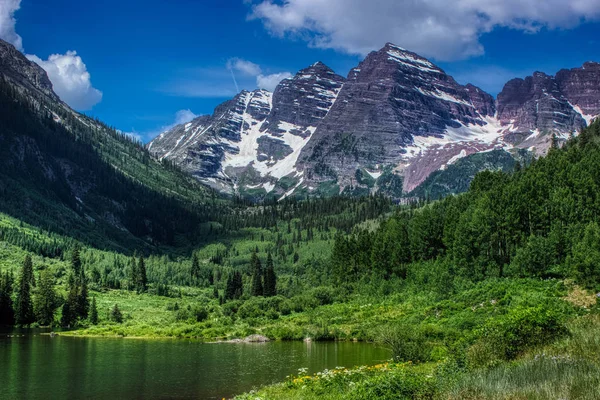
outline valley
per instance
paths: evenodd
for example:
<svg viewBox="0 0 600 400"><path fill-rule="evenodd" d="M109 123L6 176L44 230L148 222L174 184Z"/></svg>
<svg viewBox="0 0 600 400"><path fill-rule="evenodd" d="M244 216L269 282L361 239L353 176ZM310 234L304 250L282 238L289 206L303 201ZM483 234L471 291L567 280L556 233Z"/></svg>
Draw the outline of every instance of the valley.
<svg viewBox="0 0 600 400"><path fill-rule="evenodd" d="M0 355L7 365L38 377L34 361L44 345L59 352L61 365L76 366L86 361L79 352L98 355L97 374L120 358L123 368L142 369L152 381L158 369L190 368L178 388L171 373L158 385L137 381L131 386L119 380L105 393L96 385L76 387L66 395L54 374L50 382L55 394L74 397L142 394L143 398L236 396L240 399L397 399L481 399L548 398L550 392L569 398L588 398L598 391L598 292L600 288L600 176L600 126L596 86L589 84L599 69L594 62L550 76L541 73L508 83L496 100L472 85L461 86L428 60L392 44L372 53L344 79L320 62L281 82L273 93L263 90L245 91L218 107L213 116L202 116L162 134L146 146L95 119L72 110L54 93L45 71L2 40L0 56L0 325L8 326L0 340ZM39 380L19 380L12 373L0 372L0 379L10 383L11 397L39 397ZM177 355L162 365L152 357L173 352ZM133 361L117 354L131 345ZM253 334L268 343L242 343ZM188 383L208 367L197 387ZM221 390L228 378L236 383L231 390Z"/></svg>

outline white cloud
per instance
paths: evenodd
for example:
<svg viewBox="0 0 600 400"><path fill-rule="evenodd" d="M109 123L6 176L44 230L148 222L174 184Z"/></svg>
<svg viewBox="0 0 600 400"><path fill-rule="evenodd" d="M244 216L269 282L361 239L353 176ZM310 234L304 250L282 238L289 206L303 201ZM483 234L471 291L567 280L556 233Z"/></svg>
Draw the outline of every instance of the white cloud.
<svg viewBox="0 0 600 400"><path fill-rule="evenodd" d="M37 63L46 71L55 91L61 99L73 108L80 110L89 110L102 99L102 92L92 87L90 75L85 64L75 51L69 51L65 54L53 54L45 61L35 55L26 55L28 59ZM19 51L23 51L22 38L16 33L16 20L14 15L20 8L21 0L0 0L0 38L14 45Z"/></svg>
<svg viewBox="0 0 600 400"><path fill-rule="evenodd" d="M175 117L175 125L178 125L187 123L198 117L198 115L194 114L191 110L187 109L183 109L185 110L180 110L176 112Z"/></svg>
<svg viewBox="0 0 600 400"><path fill-rule="evenodd" d="M65 54L53 54L47 60L43 60L34 55L26 55L30 60L35 62L43 68L47 73L53 85L54 90L62 100L72 107L78 110L88 110L101 101L102 97L102 92L92 86L91 82L91 78L86 66L75 51L69 51Z"/></svg>
<svg viewBox="0 0 600 400"><path fill-rule="evenodd" d="M184 124L190 122L201 115L194 114L190 109L183 109L176 112L173 123L166 125L164 125L155 130L153 130L144 134L139 133L134 130L131 132L125 132L125 134L133 137L137 139L142 142L145 138L149 142L160 134L169 130L175 127L175 126Z"/></svg>
<svg viewBox="0 0 600 400"><path fill-rule="evenodd" d="M256 64L246 60L238 58L231 58L227 63L227 69L233 70L249 76L256 76L261 74L262 70L260 66Z"/></svg>
<svg viewBox="0 0 600 400"><path fill-rule="evenodd" d="M334 49L353 54L365 55L370 51L381 47L387 42L392 42L426 56L442 60L454 60L483 54L484 49L479 40L481 35L499 27L506 27L531 33L537 32L541 29L572 28L585 21L598 19L600 15L600 0L413 0L286 0L280 1L263 0L253 5L249 19L259 19L274 36L291 35L308 41L311 46Z"/></svg>
<svg viewBox="0 0 600 400"><path fill-rule="evenodd" d="M274 91L277 85L283 80L292 77L292 74L288 72L281 72L283 73L278 73L266 75L259 74L256 79L258 89L265 89L269 91Z"/></svg>
<svg viewBox="0 0 600 400"><path fill-rule="evenodd" d="M0 38L14 45L19 51L23 51L22 38L17 34L15 29L16 21L14 14L20 7L21 0L0 0Z"/></svg>

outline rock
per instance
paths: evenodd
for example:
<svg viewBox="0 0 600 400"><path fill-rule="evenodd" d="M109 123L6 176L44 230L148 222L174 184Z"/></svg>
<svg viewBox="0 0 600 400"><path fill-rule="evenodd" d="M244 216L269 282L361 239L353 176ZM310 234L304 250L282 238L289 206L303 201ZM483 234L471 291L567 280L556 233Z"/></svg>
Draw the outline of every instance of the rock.
<svg viewBox="0 0 600 400"><path fill-rule="evenodd" d="M575 132L586 126L586 122L578 112L574 110L568 100L561 92L559 86L554 78L543 73L537 72L531 76L524 79L514 79L508 82L498 96L498 119L502 125L509 126L510 131L505 137L507 142L515 144L527 143L520 147L540 145L540 138L544 143L549 144L549 134L555 134L559 135L571 132Z"/></svg>
<svg viewBox="0 0 600 400"><path fill-rule="evenodd" d="M46 71L36 64L28 59L12 45L0 39L0 71L7 77L13 80L19 85L26 87L26 88L49 98L53 101L62 103L58 97L53 91L53 87L51 82L47 75Z"/></svg>
<svg viewBox="0 0 600 400"><path fill-rule="evenodd" d="M262 335L255 334L247 337L243 340L243 342L248 343L263 343L268 342L271 340L267 337Z"/></svg>

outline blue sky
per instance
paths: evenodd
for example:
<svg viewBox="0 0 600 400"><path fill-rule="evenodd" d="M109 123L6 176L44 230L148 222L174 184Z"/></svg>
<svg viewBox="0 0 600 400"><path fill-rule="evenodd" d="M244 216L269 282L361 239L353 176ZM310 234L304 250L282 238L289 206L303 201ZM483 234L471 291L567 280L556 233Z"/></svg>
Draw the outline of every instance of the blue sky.
<svg viewBox="0 0 600 400"><path fill-rule="evenodd" d="M135 133L145 142L165 127L201 114L211 113L215 106L235 94L236 87L231 75L233 69L239 88L255 89L258 81L266 85L276 77L283 77L320 60L343 76L369 52L390 41L429 57L462 83L472 82L495 95L510 77L523 77L537 70L553 74L562 68L576 67L589 60L600 61L600 52L597 40L600 36L600 1L571 0L492 0L478 6L463 0L464 6L444 8L445 1L401 2L394 0L289 0L283 1L217 0L213 1L177 0L104 0L100 3L65 0L0 0L0 37L18 44L25 53L57 77L52 83L64 90L69 103L121 130ZM61 69L74 66L75 87L72 76L60 76Z"/></svg>

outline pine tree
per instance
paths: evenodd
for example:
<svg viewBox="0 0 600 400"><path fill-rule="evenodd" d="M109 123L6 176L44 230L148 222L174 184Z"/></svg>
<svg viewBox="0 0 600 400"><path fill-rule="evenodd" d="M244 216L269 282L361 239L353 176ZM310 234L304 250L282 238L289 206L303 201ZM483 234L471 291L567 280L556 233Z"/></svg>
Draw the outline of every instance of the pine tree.
<svg viewBox="0 0 600 400"><path fill-rule="evenodd" d="M0 325L7 325L9 326L15 324L15 318L12 299L13 287L13 277L7 272L2 276L0 276Z"/></svg>
<svg viewBox="0 0 600 400"><path fill-rule="evenodd" d="M62 327L67 328L71 327L72 323L72 314L69 302L67 301L63 304L62 308L60 324Z"/></svg>
<svg viewBox="0 0 600 400"><path fill-rule="evenodd" d="M33 265L32 261L31 256L27 255L25 258L23 265L23 270L22 272L24 276L26 281L32 286L36 285L33 269Z"/></svg>
<svg viewBox="0 0 600 400"><path fill-rule="evenodd" d="M147 291L147 276L146 272L145 263L143 256L140 256L138 265L137 270L137 289L138 293L142 293Z"/></svg>
<svg viewBox="0 0 600 400"><path fill-rule="evenodd" d="M76 325L78 316L77 312L78 302L78 293L76 284L71 284L67 299L63 305L62 310L61 322L61 326L69 328Z"/></svg>
<svg viewBox="0 0 600 400"><path fill-rule="evenodd" d="M38 323L43 326L48 326L53 324L54 320L54 314L57 307L57 296L54 289L54 278L51 272L47 270L42 271L39 278L39 286L35 296L34 309Z"/></svg>
<svg viewBox="0 0 600 400"><path fill-rule="evenodd" d="M251 259L251 269L253 272L252 279L252 287L251 296L263 296L264 292L263 283L263 273L261 263L256 252L253 252Z"/></svg>
<svg viewBox="0 0 600 400"><path fill-rule="evenodd" d="M27 326L35 321L35 317L31 295L31 281L33 277L31 256L26 256L21 273L15 311L15 317L17 325Z"/></svg>
<svg viewBox="0 0 600 400"><path fill-rule="evenodd" d="M243 293L243 281L241 271L240 273L239 271L234 273L233 282L234 291L234 295L233 297L234 299L238 299L242 297Z"/></svg>
<svg viewBox="0 0 600 400"><path fill-rule="evenodd" d="M226 300L230 300L234 299L235 295L235 290L234 275L230 274L227 279L225 292L224 296Z"/></svg>
<svg viewBox="0 0 600 400"><path fill-rule="evenodd" d="M110 313L110 319L114 322L118 323L122 323L123 321L123 317L122 313L119 308L117 304L115 304Z"/></svg>
<svg viewBox="0 0 600 400"><path fill-rule="evenodd" d="M82 264L80 254L80 249L79 245L76 245L73 250L71 257L71 267L75 276L78 277L82 274Z"/></svg>
<svg viewBox="0 0 600 400"><path fill-rule="evenodd" d="M129 286L130 290L137 290L139 272L138 274L138 264L135 255L130 261L131 269L130 284Z"/></svg>
<svg viewBox="0 0 600 400"><path fill-rule="evenodd" d="M192 259L191 273L192 283L196 283L200 276L200 267L198 259L196 254L194 252Z"/></svg>
<svg viewBox="0 0 600 400"><path fill-rule="evenodd" d="M96 297L93 297L92 300L90 312L90 317L89 317L91 325L97 325L99 321L97 306L96 301Z"/></svg>
<svg viewBox="0 0 600 400"><path fill-rule="evenodd" d="M266 268L264 278L264 297L271 297L276 295L276 276L274 270L273 260L270 251L268 254Z"/></svg>

